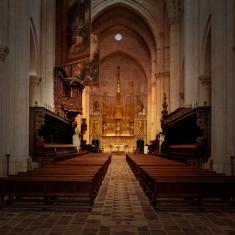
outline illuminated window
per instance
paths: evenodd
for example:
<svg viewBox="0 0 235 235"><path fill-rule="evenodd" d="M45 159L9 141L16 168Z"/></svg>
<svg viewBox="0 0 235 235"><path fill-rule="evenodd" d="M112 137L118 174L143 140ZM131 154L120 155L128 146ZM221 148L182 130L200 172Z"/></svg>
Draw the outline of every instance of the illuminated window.
<svg viewBox="0 0 235 235"><path fill-rule="evenodd" d="M117 41L121 41L123 37L122 34L118 33L116 33L114 37L115 40Z"/></svg>

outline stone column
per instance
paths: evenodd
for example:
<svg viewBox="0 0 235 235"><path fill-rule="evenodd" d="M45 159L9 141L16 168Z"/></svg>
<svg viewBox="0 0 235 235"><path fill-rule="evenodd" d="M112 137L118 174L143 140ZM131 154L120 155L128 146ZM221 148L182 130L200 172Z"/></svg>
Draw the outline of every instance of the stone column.
<svg viewBox="0 0 235 235"><path fill-rule="evenodd" d="M203 75L199 76L199 105L202 106L210 106L211 104L211 76L207 75Z"/></svg>
<svg viewBox="0 0 235 235"><path fill-rule="evenodd" d="M83 111L82 118L86 118L87 128L87 130L84 136L83 135L83 140L86 140L87 145L88 144L90 143L89 134L89 130L90 130L89 126L90 122L89 120L90 114L89 110L90 106L90 98L89 100L90 94L90 87L85 87L82 94L82 109Z"/></svg>
<svg viewBox="0 0 235 235"><path fill-rule="evenodd" d="M8 57L4 66L5 73L4 78L5 78L4 85L4 99L3 103L4 113L3 121L4 125L3 129L4 137L4 146L5 144L4 152L10 154L10 173L12 174L18 171L25 171L27 168L28 151L29 133L29 76L28 78L29 70L29 32L28 9L28 0L23 0L21 1L8 1L7 8L5 9L8 14L7 23L8 21L7 32L7 42L10 52Z"/></svg>
<svg viewBox="0 0 235 235"><path fill-rule="evenodd" d="M152 67L151 71L152 71L150 80L151 92L151 107L149 107L151 111L151 116L150 129L150 133L149 137L151 137L147 139L147 144L148 144L150 140L154 140L156 135L157 125L158 120L157 119L157 106L158 102L157 91L158 93L157 86L157 82L155 78L155 72L156 62L154 59L152 62Z"/></svg>
<svg viewBox="0 0 235 235"><path fill-rule="evenodd" d="M180 45L180 20L179 18L177 19L172 19L171 21L170 34L170 56L171 54L170 61L170 107L169 105L170 111L172 111L179 107L180 103L180 70L179 72L180 66L180 60L181 56Z"/></svg>
<svg viewBox="0 0 235 235"><path fill-rule="evenodd" d="M75 130L75 132L73 138L73 143L77 148L77 150L79 150L81 145L81 134L80 136L81 132L81 117L82 117L80 113L76 118L77 126Z"/></svg>
<svg viewBox="0 0 235 235"><path fill-rule="evenodd" d="M198 62L199 54L198 44L199 40L199 34L198 25L199 27L198 18L198 1L190 0L186 0L185 3L184 14L184 44L185 60L184 69L185 67L184 90L184 106L188 107L192 107L196 104L198 95L198 84L199 66Z"/></svg>
<svg viewBox="0 0 235 235"><path fill-rule="evenodd" d="M55 40L56 16L55 9L56 7L55 0L42 0L42 20L41 25L42 29L41 36L41 72L42 76L41 91L41 105L45 104L51 106L49 107L54 107L54 77L55 55Z"/></svg>
<svg viewBox="0 0 235 235"><path fill-rule="evenodd" d="M6 128L5 129L6 123L6 91L6 68L6 64L5 62L7 54L6 55L4 47L0 47L0 93L0 139L0 176L2 176L6 174ZM0 29L1 27L1 21L0 23Z"/></svg>
<svg viewBox="0 0 235 235"><path fill-rule="evenodd" d="M153 93L151 85L151 80L150 78L147 86L147 105L148 103L147 112L147 141L148 143L151 139L151 137L152 129L151 131L152 125L152 113L151 115L152 109L151 111L152 105L152 91Z"/></svg>
<svg viewBox="0 0 235 235"><path fill-rule="evenodd" d="M214 169L218 172L224 172L228 174L230 173L230 155L231 147L235 146L234 137L235 128L234 127L235 120L234 105L234 89L235 85L234 78L235 74L234 67L234 60L233 41L232 30L234 26L233 8L234 1L227 0L229 1L216 1L216 4L212 4L212 12L213 16L212 27L213 31L212 32L212 156L214 164Z"/></svg>
<svg viewBox="0 0 235 235"><path fill-rule="evenodd" d="M0 176L6 175L6 153L7 155L6 148L6 135L7 131L6 126L7 121L6 117L7 101L7 82L6 69L10 52L7 41L8 18L8 2L7 0L4 0L0 1Z"/></svg>
<svg viewBox="0 0 235 235"><path fill-rule="evenodd" d="M160 123L161 117L162 105L163 101L164 93L169 97L169 74L170 76L169 69L169 41L167 28L163 28L166 30L159 33L159 37L157 41L156 56L156 61L152 62L154 63L155 70L154 77L156 89L153 91L157 94L155 94L155 116L153 120L151 121L155 123L154 128L154 132L153 132L151 140L155 139L157 134L161 133L161 121Z"/></svg>
<svg viewBox="0 0 235 235"><path fill-rule="evenodd" d="M158 62L156 66L157 67L155 75L156 83L156 99L157 97L156 104L156 121L155 119L156 125L156 130L154 138L155 140L157 134L161 131L161 122L160 124L162 105L162 99L164 91L164 83L163 79L164 69L164 32L160 32L159 35L159 39L157 45L158 46L157 51L157 62Z"/></svg>
<svg viewBox="0 0 235 235"><path fill-rule="evenodd" d="M227 104L226 102L227 110L227 116L226 120L227 126L227 139L228 137L227 146L227 152L229 164L228 163L229 167L227 170L228 174L231 175L231 158L229 158L233 155L234 157L235 143L235 92L234 87L235 89L235 68L234 64L235 58L235 1L231 0L228 0L227 3L227 15L226 13L228 25L227 28L228 35L226 44L227 58L228 63L227 64L227 85L226 83L227 89Z"/></svg>
<svg viewBox="0 0 235 235"><path fill-rule="evenodd" d="M181 0L175 1L169 0L167 1L168 7L168 11L170 23L170 97L169 108L171 112L180 106L180 98L181 100L180 94L181 90L180 86L181 84L181 71L183 55L183 33L182 20L183 4Z"/></svg>
<svg viewBox="0 0 235 235"><path fill-rule="evenodd" d="M160 124L161 114L162 105L161 103L163 90L162 83L162 76L161 78L162 72L157 72L159 73L155 73L156 85L156 107L157 105L156 110L156 129L155 138L157 133L158 134L160 132L161 128Z"/></svg>
<svg viewBox="0 0 235 235"><path fill-rule="evenodd" d="M40 85L41 81L42 78L36 75L35 76L31 75L30 78L30 85L29 90L30 88L29 100L30 98L29 103L29 105L32 106L38 106L42 103L41 102Z"/></svg>

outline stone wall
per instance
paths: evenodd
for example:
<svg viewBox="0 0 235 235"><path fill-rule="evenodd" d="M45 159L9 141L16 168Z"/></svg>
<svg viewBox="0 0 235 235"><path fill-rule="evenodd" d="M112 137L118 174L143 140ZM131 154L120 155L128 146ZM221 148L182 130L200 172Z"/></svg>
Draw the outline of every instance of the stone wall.
<svg viewBox="0 0 235 235"><path fill-rule="evenodd" d="M233 91L235 86L234 51L234 16L235 12L234 1L230 0L222 1L201 1L186 0L184 8L184 15L185 35L184 33L185 49L185 97L184 102L185 106L211 105L212 109L212 129L211 152L211 158L213 161L214 169L219 172L231 173L231 167L230 156L234 155L235 137L235 102L235 94Z"/></svg>
<svg viewBox="0 0 235 235"><path fill-rule="evenodd" d="M51 30L41 28L41 7L45 7L45 4L51 5L50 11L44 20L51 23L50 27L54 27L53 22L53 10L55 1L28 0L16 1L4 0L0 2L0 13L1 17L0 26L0 48L5 48L4 50L0 49L0 71L1 69L0 78L0 113L1 117L0 126L1 131L0 134L0 175L6 175L7 171L6 162L6 155L10 154L9 169L9 173L13 174L19 171L26 171L29 160L28 152L29 134L29 106L33 104L36 100L42 102L45 93L47 93L46 99L48 104L53 105L53 91L52 86L47 90L40 84L44 77L45 73L49 74L48 79L52 85L53 82L53 61L54 51L53 44L48 43L54 41L54 33L50 34ZM48 61L48 58L51 63L47 69L43 68L42 61ZM53 53L48 53L43 46L43 43L47 45ZM51 36L45 38L45 32ZM46 54L41 53L41 50L44 50ZM33 35L30 41L30 34ZM36 62L32 65L32 61ZM44 84L48 88L48 84ZM34 95L38 96L34 99Z"/></svg>

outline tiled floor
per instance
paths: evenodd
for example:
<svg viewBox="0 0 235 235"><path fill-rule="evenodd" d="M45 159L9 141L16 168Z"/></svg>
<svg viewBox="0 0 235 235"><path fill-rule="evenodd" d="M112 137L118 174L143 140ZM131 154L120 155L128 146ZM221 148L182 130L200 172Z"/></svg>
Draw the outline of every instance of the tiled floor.
<svg viewBox="0 0 235 235"><path fill-rule="evenodd" d="M0 235L6 235L14 234L29 235L39 234L42 235L96 235L122 235L141 234L145 235L152 234L157 235L166 234L179 235L188 234L192 235L199 234L222 234L235 235L235 211L201 212L195 211L187 212L167 211L155 212L152 208L126 162L124 156L118 155L114 155L108 171L91 212L46 211L42 212L38 211L0 210Z"/></svg>

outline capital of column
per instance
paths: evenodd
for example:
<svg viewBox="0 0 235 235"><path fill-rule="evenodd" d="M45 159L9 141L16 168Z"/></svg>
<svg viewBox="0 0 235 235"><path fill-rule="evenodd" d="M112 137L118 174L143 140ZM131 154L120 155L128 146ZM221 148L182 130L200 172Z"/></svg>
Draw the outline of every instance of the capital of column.
<svg viewBox="0 0 235 235"><path fill-rule="evenodd" d="M7 55L8 53L9 55L9 48L7 47L0 46L0 61L5 61L5 59Z"/></svg>
<svg viewBox="0 0 235 235"><path fill-rule="evenodd" d="M165 72L161 72L155 73L155 76L156 80L162 78L169 78L170 76L170 72L168 71L163 71Z"/></svg>
<svg viewBox="0 0 235 235"><path fill-rule="evenodd" d="M179 22L183 13L183 1L181 0L167 0L166 3L167 4L169 20L170 24L180 23Z"/></svg>
<svg viewBox="0 0 235 235"><path fill-rule="evenodd" d="M30 75L30 82L38 85L41 83L42 79L42 77L35 75Z"/></svg>
<svg viewBox="0 0 235 235"><path fill-rule="evenodd" d="M204 86L209 86L211 82L211 76L209 75L200 75L199 78L200 84Z"/></svg>
<svg viewBox="0 0 235 235"><path fill-rule="evenodd" d="M173 16L175 17L170 17L169 20L170 25L176 25L180 23L181 17L182 16Z"/></svg>

